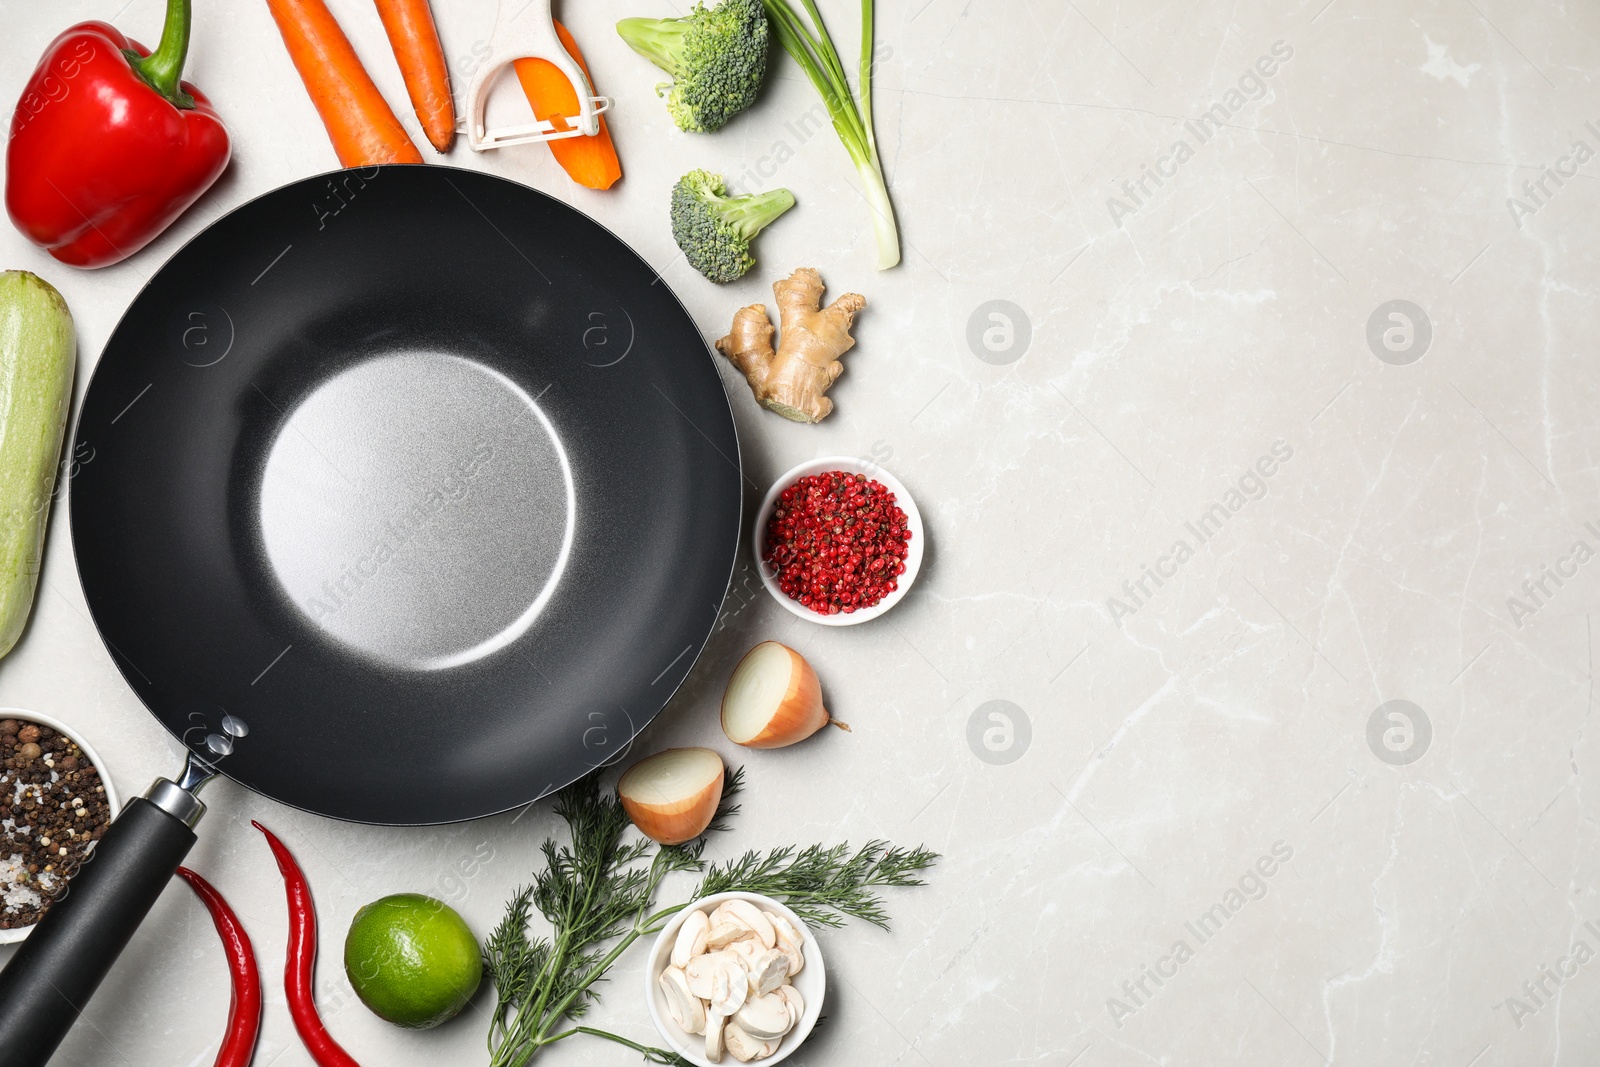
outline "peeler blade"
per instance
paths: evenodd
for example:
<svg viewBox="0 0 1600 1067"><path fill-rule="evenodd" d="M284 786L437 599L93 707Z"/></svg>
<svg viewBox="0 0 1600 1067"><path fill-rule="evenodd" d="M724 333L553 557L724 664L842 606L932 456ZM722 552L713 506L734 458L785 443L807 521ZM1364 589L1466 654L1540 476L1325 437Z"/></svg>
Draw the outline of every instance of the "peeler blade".
<svg viewBox="0 0 1600 1067"><path fill-rule="evenodd" d="M530 143L554 140L585 135L576 116L559 116L555 119L539 120L523 124L488 128L480 126L475 135L470 125L463 131L467 134L469 146L478 151L483 151ZM610 98L596 96L588 100L596 117L609 110L612 102ZM557 118L562 123L558 127Z"/></svg>
<svg viewBox="0 0 1600 1067"><path fill-rule="evenodd" d="M492 61L479 67L469 85L466 98L464 133L469 147L478 152L516 145L599 133L599 116L611 106L610 98L597 96L586 74L562 44L556 32L549 0L529 0L510 10L520 0L501 0L490 45ZM579 104L579 115L515 125L489 128L485 119L489 91L501 74L518 58L539 58L553 64L569 79Z"/></svg>

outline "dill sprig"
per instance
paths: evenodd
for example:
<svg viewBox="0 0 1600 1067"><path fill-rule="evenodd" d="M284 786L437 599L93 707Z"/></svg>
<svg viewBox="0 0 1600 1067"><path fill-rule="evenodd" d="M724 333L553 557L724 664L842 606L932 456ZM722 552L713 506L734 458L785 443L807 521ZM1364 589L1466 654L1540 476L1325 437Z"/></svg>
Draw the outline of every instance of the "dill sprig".
<svg viewBox="0 0 1600 1067"><path fill-rule="evenodd" d="M630 821L615 795L600 792L598 770L558 793L554 809L567 826L569 843L543 842L543 869L508 901L505 914L483 945L484 964L497 992L488 1037L491 1067L524 1067L545 1046L582 1032L632 1048L652 1064L687 1064L680 1055L576 1022L600 996L596 988L617 958L640 937L657 932L690 901L652 911L661 880L675 871L702 874L694 899L726 891L756 892L782 900L807 922L836 927L852 916L887 929L888 920L878 888L923 885L919 875L939 858L924 848L902 849L877 840L853 852L847 844L776 848L762 854L752 851L727 864L709 866L703 858L707 835L727 829L740 808L733 801L745 783L741 767L728 775L719 807L705 835L680 846L657 846L645 838L629 838ZM550 924L550 936L534 937L529 929L535 910Z"/></svg>
<svg viewBox="0 0 1600 1067"><path fill-rule="evenodd" d="M852 854L847 843L826 847L815 844L799 850L792 847L775 848L764 854L751 851L726 865L712 866L704 876L695 896L700 897L734 890L757 893L782 899L789 908L808 922L834 927L842 926L846 916L864 920L887 930L889 922L881 896L871 891L878 886L908 887L926 884L917 874L932 866L939 856L920 846L907 850L876 839Z"/></svg>

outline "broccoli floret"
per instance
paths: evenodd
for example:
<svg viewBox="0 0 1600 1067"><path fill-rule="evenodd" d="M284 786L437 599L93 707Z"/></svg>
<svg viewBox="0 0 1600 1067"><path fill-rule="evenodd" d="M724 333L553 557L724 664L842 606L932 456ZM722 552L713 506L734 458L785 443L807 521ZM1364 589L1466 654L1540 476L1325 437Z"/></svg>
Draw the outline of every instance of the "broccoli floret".
<svg viewBox="0 0 1600 1067"><path fill-rule="evenodd" d="M689 132L713 132L754 102L767 70L769 26L761 0L725 0L710 10L698 2L689 16L663 19L631 18L619 22L616 29L628 45L674 77L672 82L658 86L658 91L666 91L668 110L679 129Z"/></svg>
<svg viewBox="0 0 1600 1067"><path fill-rule="evenodd" d="M672 193L671 216L673 236L689 263L712 282L727 283L738 279L754 265L749 242L764 228L795 204L794 196L786 189L728 198L722 176L695 169L676 182Z"/></svg>

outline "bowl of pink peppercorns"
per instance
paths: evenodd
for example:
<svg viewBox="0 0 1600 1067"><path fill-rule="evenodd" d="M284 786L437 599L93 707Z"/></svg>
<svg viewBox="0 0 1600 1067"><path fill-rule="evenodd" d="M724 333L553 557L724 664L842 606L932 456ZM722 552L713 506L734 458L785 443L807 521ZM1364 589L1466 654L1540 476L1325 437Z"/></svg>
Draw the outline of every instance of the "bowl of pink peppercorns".
<svg viewBox="0 0 1600 1067"><path fill-rule="evenodd" d="M753 542L762 582L776 600L795 615L821 625L854 625L880 616L906 595L917 574L923 557L924 533L919 513L906 487L880 466L868 459L834 456L802 463L781 476L767 493L756 517Z"/></svg>

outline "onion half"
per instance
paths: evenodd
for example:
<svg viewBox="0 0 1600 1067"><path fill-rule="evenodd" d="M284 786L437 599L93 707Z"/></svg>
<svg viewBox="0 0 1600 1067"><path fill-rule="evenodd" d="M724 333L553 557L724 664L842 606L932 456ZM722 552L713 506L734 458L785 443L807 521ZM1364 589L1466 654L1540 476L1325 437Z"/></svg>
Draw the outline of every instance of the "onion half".
<svg viewBox="0 0 1600 1067"><path fill-rule="evenodd" d="M778 748L797 743L830 723L848 731L850 727L832 719L824 707L816 673L802 655L777 641L765 641L752 648L735 668L729 680L721 706L721 722L725 735L736 744L756 748Z"/></svg>
<svg viewBox="0 0 1600 1067"><path fill-rule="evenodd" d="M680 844L700 836L713 820L723 792L725 771L721 755L707 748L673 748L654 754L633 764L618 781L617 791L621 804L634 824L644 835L661 844L671 845Z"/></svg>

